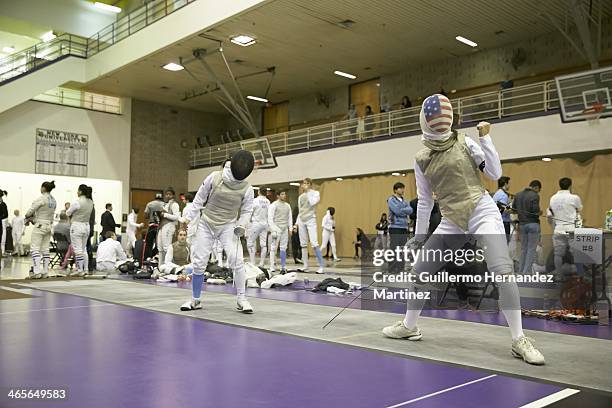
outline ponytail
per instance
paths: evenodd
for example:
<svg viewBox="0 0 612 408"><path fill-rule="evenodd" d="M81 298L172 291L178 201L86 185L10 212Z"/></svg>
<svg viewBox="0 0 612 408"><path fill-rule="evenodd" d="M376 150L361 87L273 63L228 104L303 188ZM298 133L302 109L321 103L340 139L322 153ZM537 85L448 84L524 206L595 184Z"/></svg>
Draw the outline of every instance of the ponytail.
<svg viewBox="0 0 612 408"><path fill-rule="evenodd" d="M84 184L80 184L78 188L78 191L80 191L82 195L89 199L92 199L92 188Z"/></svg>
<svg viewBox="0 0 612 408"><path fill-rule="evenodd" d="M44 188L47 193L49 193L56 187L54 181L50 181L49 183L48 181L42 183L41 187Z"/></svg>

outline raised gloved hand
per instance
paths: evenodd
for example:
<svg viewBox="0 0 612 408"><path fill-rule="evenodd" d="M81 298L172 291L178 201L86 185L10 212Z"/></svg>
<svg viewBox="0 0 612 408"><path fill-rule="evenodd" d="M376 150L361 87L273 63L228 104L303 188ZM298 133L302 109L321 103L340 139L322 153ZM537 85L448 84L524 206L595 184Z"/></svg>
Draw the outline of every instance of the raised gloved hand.
<svg viewBox="0 0 612 408"><path fill-rule="evenodd" d="M241 237L245 235L246 231L246 229L244 226L238 225L236 226L235 226L233 231L234 233L237 237Z"/></svg>
<svg viewBox="0 0 612 408"><path fill-rule="evenodd" d="M189 223L189 219L186 218L186 217L182 217L178 219L181 224L187 224Z"/></svg>
<svg viewBox="0 0 612 408"><path fill-rule="evenodd" d="M478 123L477 128L479 132L479 137L483 137L489 134L491 125L487 122L482 121Z"/></svg>

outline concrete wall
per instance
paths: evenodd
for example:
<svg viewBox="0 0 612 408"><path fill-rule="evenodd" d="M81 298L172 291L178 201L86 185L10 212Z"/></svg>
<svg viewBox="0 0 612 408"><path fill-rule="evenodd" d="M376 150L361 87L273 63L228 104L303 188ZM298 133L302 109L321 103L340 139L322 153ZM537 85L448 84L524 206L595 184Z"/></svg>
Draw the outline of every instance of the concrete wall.
<svg viewBox="0 0 612 408"><path fill-rule="evenodd" d="M133 100L132 111L130 177L130 187L138 189L162 189L168 186L173 186L177 192L186 191L187 185L187 172L189 168L189 154L196 142L197 136L210 135L219 135L226 127L228 118L224 115L212 114L186 109L182 109L145 101ZM188 147L182 147L182 141Z"/></svg>
<svg viewBox="0 0 612 408"><path fill-rule="evenodd" d="M549 34L497 48L477 51L470 55L459 57L450 57L431 63L410 65L399 72L380 74L380 89L381 97L386 96L391 104L397 107L404 95L408 95L415 105L419 99L437 91L443 86L446 91L467 89L500 82L509 79L523 78L557 70L583 65L587 63L558 31ZM317 104L315 93L299 96L289 100L289 124L294 125L333 117L347 113L349 102L349 85L321 92L331 98L330 108ZM609 20L603 23L601 59L612 59L612 25ZM526 61L515 70L511 62L513 52L521 47L526 53ZM363 81L369 78L358 78Z"/></svg>
<svg viewBox="0 0 612 408"><path fill-rule="evenodd" d="M116 219L121 219L120 214L127 211L129 196L130 147L131 105L130 100L123 100L123 115L117 115L57 105L33 101L26 102L0 114L0 172L35 173L36 141L36 128L42 128L68 131L88 135L88 166L87 179L72 177L63 179L72 179L69 185L57 185L57 189L73 191L75 197L78 184L87 183L88 179L118 180L121 185L114 200ZM0 179L0 186L8 184L6 180ZM48 179L55 179L51 174ZM103 204L96 207L103 208Z"/></svg>
<svg viewBox="0 0 612 408"><path fill-rule="evenodd" d="M318 179L407 171L413 169L415 153L423 147L419 135L406 137L277 157L278 167L273 169L264 169L254 172L249 181L254 185L262 185L298 181L306 177ZM612 119L602 119L599 125L590 125L586 122L563 124L557 114L494 124L491 132L493 140L502 160L508 160L612 149ZM197 189L204 178L219 166L208 168L189 170L189 186L191 190ZM477 138L477 130L473 128L461 129L472 137Z"/></svg>

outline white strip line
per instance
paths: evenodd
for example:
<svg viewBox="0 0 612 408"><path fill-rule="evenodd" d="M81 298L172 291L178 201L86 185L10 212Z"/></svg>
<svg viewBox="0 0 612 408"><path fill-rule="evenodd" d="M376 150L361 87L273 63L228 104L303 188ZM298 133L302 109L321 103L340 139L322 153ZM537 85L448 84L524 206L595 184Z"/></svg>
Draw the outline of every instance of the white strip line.
<svg viewBox="0 0 612 408"><path fill-rule="evenodd" d="M21 311L5 312L0 312L0 315L16 314L23 313L27 313L41 311L47 311L60 310L67 309L90 308L96 307L113 306L118 306L114 304L101 304L99 305L89 305L77 306L65 307L53 308L37 309L33 309Z"/></svg>
<svg viewBox="0 0 612 408"><path fill-rule="evenodd" d="M545 397L522 406L519 408L540 408L545 407L551 404L566 398L570 396L580 392L580 390L573 389L567 388L556 393L549 395Z"/></svg>
<svg viewBox="0 0 612 408"><path fill-rule="evenodd" d="M394 405L387 407L388 408L395 408L411 404L418 401L438 395L444 393L460 388L496 377L497 375L494 374L461 384L451 387L432 393L410 400Z"/></svg>

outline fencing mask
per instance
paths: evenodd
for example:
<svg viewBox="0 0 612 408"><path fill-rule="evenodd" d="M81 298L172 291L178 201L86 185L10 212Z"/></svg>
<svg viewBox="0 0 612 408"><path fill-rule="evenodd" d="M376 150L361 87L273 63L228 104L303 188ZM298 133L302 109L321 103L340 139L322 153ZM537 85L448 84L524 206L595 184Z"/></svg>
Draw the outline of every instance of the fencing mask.
<svg viewBox="0 0 612 408"><path fill-rule="evenodd" d="M452 106L449 99L443 95L439 94L435 94L426 98L423 102L420 114L420 126L423 133L423 138L432 141L443 141L449 138L452 133L451 127L453 122L453 113Z"/></svg>
<svg viewBox="0 0 612 408"><path fill-rule="evenodd" d="M236 180L241 181L245 179L250 175L253 170L254 166L254 157L252 153L248 151L244 150L239 150L232 154L230 161L230 165L231 171L233 176Z"/></svg>

